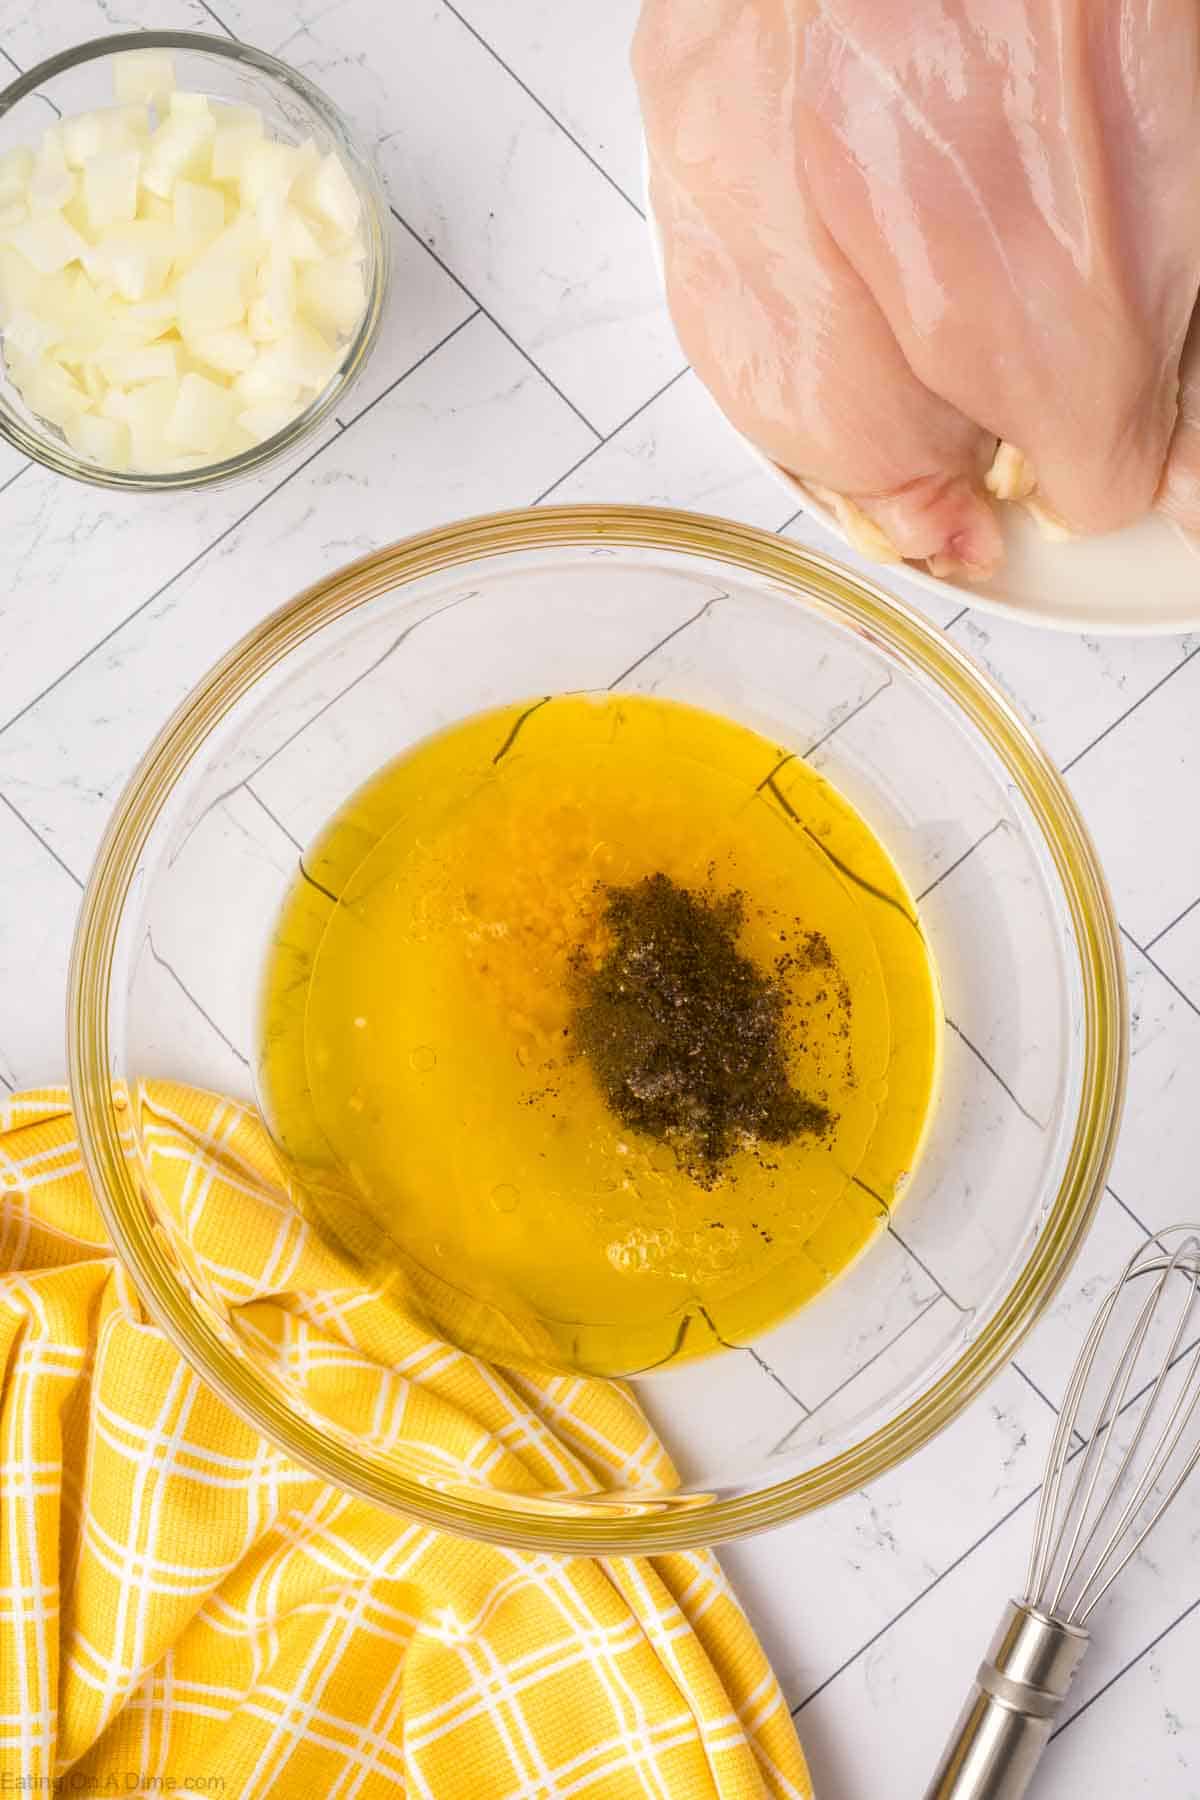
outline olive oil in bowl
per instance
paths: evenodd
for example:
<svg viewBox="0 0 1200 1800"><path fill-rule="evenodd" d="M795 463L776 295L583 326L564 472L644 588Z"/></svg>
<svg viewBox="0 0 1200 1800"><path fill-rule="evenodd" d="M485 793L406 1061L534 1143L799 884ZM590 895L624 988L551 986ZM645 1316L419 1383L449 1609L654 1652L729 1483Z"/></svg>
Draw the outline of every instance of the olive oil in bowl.
<svg viewBox="0 0 1200 1800"><path fill-rule="evenodd" d="M624 1375L753 1338L833 1280L882 1227L915 1162L934 1091L939 1041L937 986L913 902L877 837L819 774L754 732L717 715L654 697L560 696L478 714L415 746L355 793L308 852L280 919L266 969L259 1070L261 1103L307 1214L369 1280L448 1341L504 1364Z"/></svg>

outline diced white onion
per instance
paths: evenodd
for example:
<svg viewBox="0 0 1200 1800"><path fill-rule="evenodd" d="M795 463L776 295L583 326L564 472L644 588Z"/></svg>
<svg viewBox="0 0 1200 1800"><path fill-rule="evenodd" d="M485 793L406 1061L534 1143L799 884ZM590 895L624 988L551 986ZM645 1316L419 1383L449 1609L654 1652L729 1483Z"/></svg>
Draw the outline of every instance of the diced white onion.
<svg viewBox="0 0 1200 1800"><path fill-rule="evenodd" d="M138 148L100 151L83 166L83 202L88 229L97 236L112 224L136 219L139 174L141 157Z"/></svg>
<svg viewBox="0 0 1200 1800"><path fill-rule="evenodd" d="M366 308L360 198L338 154L271 138L259 111L176 89L171 55L149 49L114 57L115 104L49 125L39 143L0 154L0 341L7 371L29 409L59 429L78 454L111 470L189 470L236 455L278 433L328 386Z"/></svg>
<svg viewBox="0 0 1200 1800"><path fill-rule="evenodd" d="M166 51L147 50L122 53L114 58L113 67L115 97L119 103L139 103L160 109L166 105L175 86L173 57Z"/></svg>
<svg viewBox="0 0 1200 1800"><path fill-rule="evenodd" d="M51 274L80 259L87 251L87 243L57 210L40 214L9 228L6 234L8 243L24 257L36 271L44 275Z"/></svg>

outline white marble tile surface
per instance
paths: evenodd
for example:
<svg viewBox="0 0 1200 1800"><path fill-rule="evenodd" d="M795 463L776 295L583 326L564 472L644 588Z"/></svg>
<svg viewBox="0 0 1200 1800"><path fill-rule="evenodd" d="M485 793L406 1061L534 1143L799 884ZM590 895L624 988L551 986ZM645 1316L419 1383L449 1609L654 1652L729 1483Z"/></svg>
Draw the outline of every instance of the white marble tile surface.
<svg viewBox="0 0 1200 1800"><path fill-rule="evenodd" d="M197 555L202 555L232 524L283 479L286 469L276 466L234 486L202 493L142 496L66 483L41 466L28 469L0 494L0 627L5 649L0 684L0 714L6 722L32 702L72 664L84 658ZM335 424L323 428L323 440L338 434Z"/></svg>
<svg viewBox="0 0 1200 1800"><path fill-rule="evenodd" d="M64 1079L64 1013L67 960L81 891L79 882L46 849L23 818L6 802L4 786L0 788L0 883L0 1071L0 1078L10 1089Z"/></svg>
<svg viewBox="0 0 1200 1800"><path fill-rule="evenodd" d="M613 187L453 9L436 0L409 0L401 7L380 6L372 0L345 0L331 11L322 0L229 0L216 10L233 30L311 74L354 117L375 147L396 209L602 434L613 429L684 364L660 301L657 275L643 219L631 199Z"/></svg>
<svg viewBox="0 0 1200 1800"><path fill-rule="evenodd" d="M455 9L482 36L494 51L627 195L642 204L643 163L641 122L629 60L629 47L639 10L639 0L608 0L596 6L563 5L560 0L458 0Z"/></svg>
<svg viewBox="0 0 1200 1800"><path fill-rule="evenodd" d="M1073 764L1069 778L1094 834L1125 926L1143 947L1178 916L1200 894L1200 832L1190 828L1196 817L1195 796L1200 775L1200 656L1194 651L1177 672L1154 689Z"/></svg>
<svg viewBox="0 0 1200 1800"><path fill-rule="evenodd" d="M1200 1109L1193 1104L1196 1071L1200 1068L1200 1013L1146 957L1127 942L1125 952L1129 991L1131 1042L1128 1095L1121 1136L1111 1175L1112 1187L1147 1227L1156 1230L1200 1214L1197 1172L1200 1167Z"/></svg>
<svg viewBox="0 0 1200 1800"><path fill-rule="evenodd" d="M1056 635L1054 655L1045 654L1045 637L1007 619L982 612L968 612L951 627L951 636L994 678L1060 765L1068 763L1171 672L1196 646L1195 638L1114 638Z"/></svg>
<svg viewBox="0 0 1200 1800"><path fill-rule="evenodd" d="M690 369L587 456L580 465L562 476L542 498L546 504L599 503L632 503L678 507L735 518L768 530L778 530L794 511L790 497L775 480L748 458Z"/></svg>
<svg viewBox="0 0 1200 1800"><path fill-rule="evenodd" d="M213 20L199 0L62 0L48 7L37 0L7 0L0 18L3 51L25 71L42 60L89 39L126 31L151 28L212 32Z"/></svg>
<svg viewBox="0 0 1200 1800"><path fill-rule="evenodd" d="M29 467L27 459L10 445L3 443L0 447L0 490L6 487Z"/></svg>
<svg viewBox="0 0 1200 1800"><path fill-rule="evenodd" d="M769 1537L729 1546L721 1554L761 1630L786 1692L800 1708L874 1637L896 1628L894 1622L934 1584L1036 1486L1054 1428L1054 1412L1010 1369L995 1382L983 1402L957 1421L917 1457L829 1511L802 1520ZM817 1792L842 1800L843 1789L827 1784ZM860 1791L873 1798L888 1791L867 1786ZM915 1795L920 1791L910 1784L891 1791Z"/></svg>
<svg viewBox="0 0 1200 1800"><path fill-rule="evenodd" d="M1017 1367L1055 1407L1061 1405L1072 1364L1102 1298L1118 1272L1144 1242L1149 1225L1135 1217L1111 1188L1102 1195L1088 1238L1057 1295L1018 1353Z"/></svg>
<svg viewBox="0 0 1200 1800"><path fill-rule="evenodd" d="M1195 1005L1200 1006L1200 904L1194 904L1159 937L1151 941L1148 947L1159 967Z"/></svg>
<svg viewBox="0 0 1200 1800"><path fill-rule="evenodd" d="M1114 1732L1112 1708L1101 1699L1050 1744L1045 1767L1045 1780L1057 1784L1050 1792L1084 1793L1101 1767L1112 1793L1151 1800L1168 1795L1174 1800L1200 1800L1200 1779L1196 1772L1200 1735L1200 1703L1194 1672L1200 1660L1200 1601L1192 1601L1188 1611L1162 1641L1146 1650L1138 1662L1122 1676L1120 1688L1121 1729Z"/></svg>
<svg viewBox="0 0 1200 1800"><path fill-rule="evenodd" d="M809 1753L821 1800L898 1800L919 1794L1004 1599L1020 1585L1040 1468L1072 1357L1099 1291L1138 1242L1141 1223L1156 1229L1200 1208L1200 903L1200 657L1192 640L1109 641L1037 633L942 600L844 553L740 447L681 360L660 296L641 213L640 135L626 56L637 0L155 0L0 0L0 55L21 68L84 38L148 24L241 35L302 67L341 103L378 154L393 206L394 301L378 351L341 420L291 465L219 494L133 501L57 482L0 446L0 1080L9 1086L62 1078L65 969L81 885L114 799L162 721L216 657L298 588L367 549L454 516L536 501L640 501L724 513L849 561L902 596L982 663L1065 765L1108 865L1125 933L1133 1018L1129 1105L1111 1183L1079 1261L1012 1367L927 1450L839 1507L726 1551L727 1564L775 1661ZM1186 1500L1096 1621L1095 1645L1038 1789L1062 1800L1200 1800L1200 1489ZM140 964L138 1006L154 1066L247 1092L245 993L237 970L205 983L208 1017L188 997L196 942L183 908ZM204 826L244 848L246 890L268 907L294 850L243 792ZM903 757L903 705L872 701L847 667L837 675L838 705L868 700L827 762L836 777L889 740ZM879 1334L944 1333L954 1307L892 1243L896 1282ZM314 673L303 701L262 725L270 746L302 765L304 717L364 672L352 643ZM948 836L933 809L901 830L909 875L934 880L970 845ZM981 1046L1022 1104L1037 1112L1038 1045L1033 1026L1023 1040ZM1008 890L1002 843L952 874L994 909ZM951 1290L966 1244L919 1237L909 1240ZM979 1107L1013 1105L972 1052L955 1047ZM763 1373L760 1423L784 1430L801 1409ZM964 971L955 998L986 1014L986 971ZM324 806L315 770L299 832L317 823ZM661 653L677 674L689 666L687 633ZM987 794L969 794L981 833L990 821ZM886 1380L886 1347L859 1382ZM211 909L199 872L192 901Z"/></svg>
<svg viewBox="0 0 1200 1800"><path fill-rule="evenodd" d="M202 671L272 609L323 573L405 533L454 517L524 502L543 489L555 468L575 461L589 441L587 429L486 318L478 314L430 358L281 486L271 499L218 541L59 682L0 737L0 785L76 872L84 873L113 801L151 737ZM46 546L48 582L61 578L61 539ZM55 506L87 506L59 485ZM52 638L43 596L39 614ZM232 579L233 569L249 570L249 578Z"/></svg>

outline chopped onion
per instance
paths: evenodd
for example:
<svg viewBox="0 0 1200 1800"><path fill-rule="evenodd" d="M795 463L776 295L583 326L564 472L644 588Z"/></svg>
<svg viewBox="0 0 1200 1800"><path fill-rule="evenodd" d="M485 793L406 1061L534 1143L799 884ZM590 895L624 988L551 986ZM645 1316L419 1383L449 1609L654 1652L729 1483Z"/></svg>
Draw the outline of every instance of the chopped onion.
<svg viewBox="0 0 1200 1800"><path fill-rule="evenodd" d="M60 431L79 455L111 470L186 470L225 460L280 432L327 387L366 308L359 194L337 153L272 138L259 111L176 89L171 55L148 49L114 57L115 104L54 123L37 143L0 154L0 342L9 374L29 409Z"/></svg>
<svg viewBox="0 0 1200 1800"><path fill-rule="evenodd" d="M140 103L162 109L175 86L173 59L168 52L147 50L120 54L114 60L114 92L118 103Z"/></svg>

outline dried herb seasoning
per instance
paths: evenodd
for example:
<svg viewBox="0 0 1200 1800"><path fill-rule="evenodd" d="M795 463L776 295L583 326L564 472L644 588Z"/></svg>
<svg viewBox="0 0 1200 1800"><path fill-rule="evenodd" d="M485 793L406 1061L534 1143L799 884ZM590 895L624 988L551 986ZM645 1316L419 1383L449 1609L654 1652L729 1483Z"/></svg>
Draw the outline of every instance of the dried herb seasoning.
<svg viewBox="0 0 1200 1800"><path fill-rule="evenodd" d="M736 1150L749 1144L787 1144L802 1135L825 1135L835 1121L828 1108L793 1088L788 1075L788 970L796 956L785 954L774 969L762 970L738 945L746 907L742 894L689 890L660 872L629 886L607 888L602 918L608 943L597 960L575 957L576 1002L572 1031L575 1049L587 1060L609 1108L625 1126L670 1144L692 1178L711 1187ZM814 939L802 953L816 963L829 952L823 940Z"/></svg>

